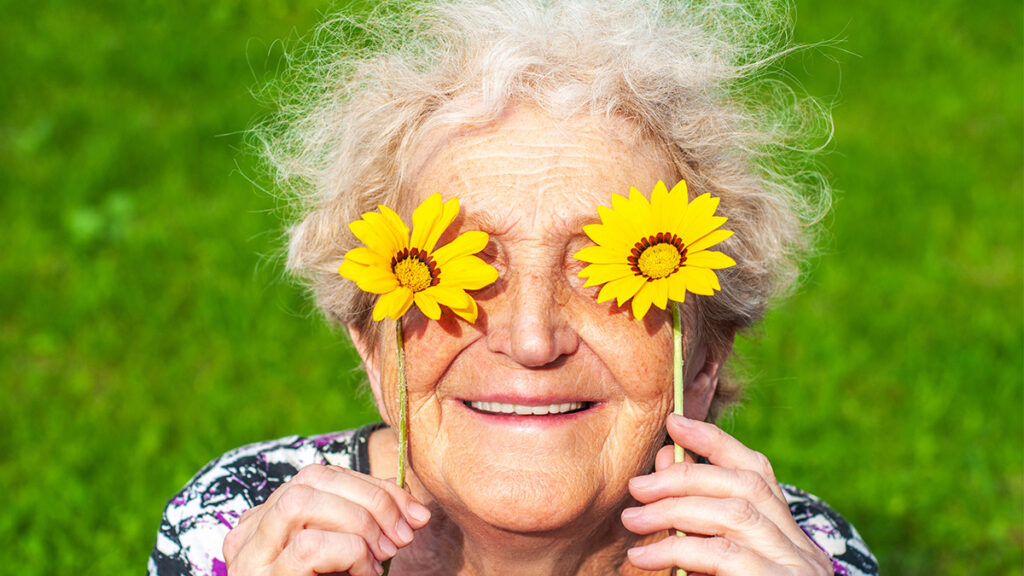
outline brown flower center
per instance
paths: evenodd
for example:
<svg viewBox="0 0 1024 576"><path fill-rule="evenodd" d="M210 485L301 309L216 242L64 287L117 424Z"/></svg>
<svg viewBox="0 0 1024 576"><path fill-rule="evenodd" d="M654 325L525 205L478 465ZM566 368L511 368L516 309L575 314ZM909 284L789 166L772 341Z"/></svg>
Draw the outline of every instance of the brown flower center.
<svg viewBox="0 0 1024 576"><path fill-rule="evenodd" d="M651 281L667 277L679 269L686 262L686 250L681 240L673 234L667 233L660 233L656 235L648 237L636 243L631 251L631 255L627 259L633 272L637 275L645 277L647 281Z"/></svg>
<svg viewBox="0 0 1024 576"><path fill-rule="evenodd" d="M413 248L400 251L391 261L391 267L399 284L414 292L418 292L438 284L440 280L440 271L434 261L426 251Z"/></svg>

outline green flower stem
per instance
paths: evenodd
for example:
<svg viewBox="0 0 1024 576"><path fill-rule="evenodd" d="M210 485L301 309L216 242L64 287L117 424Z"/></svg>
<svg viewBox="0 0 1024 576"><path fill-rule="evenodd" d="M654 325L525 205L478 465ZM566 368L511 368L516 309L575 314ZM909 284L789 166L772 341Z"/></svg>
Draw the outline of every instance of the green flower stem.
<svg viewBox="0 0 1024 576"><path fill-rule="evenodd" d="M402 324L400 318L396 322L396 345L399 392L399 422L398 437L399 446L397 480L397 485L401 488L405 487L406 466L408 445L408 407L406 374Z"/></svg>
<svg viewBox="0 0 1024 576"><path fill-rule="evenodd" d="M398 454L398 466L396 482L399 488L405 488L406 469L408 446L408 411L407 388L402 322L400 318L396 322L396 345L397 371L399 390ZM391 559L383 561L383 569L382 576L389 576Z"/></svg>
<svg viewBox="0 0 1024 576"><path fill-rule="evenodd" d="M673 334L673 373L674 395L674 414L684 415L684 380L683 376L685 363L683 355L682 336L680 313L680 304L673 302L671 306ZM674 453L674 462L683 462L685 458L685 449L676 443ZM676 576L686 576L686 571L680 568L676 568ZM677 530L676 535L681 537L686 536L684 532Z"/></svg>

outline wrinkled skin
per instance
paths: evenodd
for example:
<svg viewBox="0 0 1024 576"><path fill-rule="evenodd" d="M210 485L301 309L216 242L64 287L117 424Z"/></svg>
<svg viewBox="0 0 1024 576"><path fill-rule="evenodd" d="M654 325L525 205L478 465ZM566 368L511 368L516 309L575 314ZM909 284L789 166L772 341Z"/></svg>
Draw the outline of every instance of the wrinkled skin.
<svg viewBox="0 0 1024 576"><path fill-rule="evenodd" d="M290 482L245 518L224 543L229 569L248 574L378 573L379 562L408 546L394 561L392 574L639 574L676 565L707 574L831 574L830 563L793 521L766 459L703 421L706 416L726 350L709 351L693 342L687 367L686 419L667 418L672 409L671 328L668 312L653 308L643 321L634 320L628 307L596 302L597 288L584 288L573 253L590 243L580 228L596 220L596 206L631 187L650 191L659 179L673 185L680 177L657 146L617 136L631 132L628 123L586 116L557 121L528 106L512 108L494 124L469 132L436 135L418 153L406 212L432 193L459 198L464 211L442 240L442 244L464 230L481 229L492 236L483 256L501 272L498 282L474 294L481 314L472 326L447 314L434 323L413 309L403 320L409 377L411 496L377 479L329 467ZM392 424L398 417L393 328L388 327L380 343L365 342L355 333L382 416ZM469 400L531 405L585 401L589 408L572 415L512 417L487 415L466 405ZM371 471L378 479L395 476L396 440L389 429L371 437ZM709 458L714 465L672 464L671 448L662 448L666 429L677 442ZM416 502L429 506L431 519L415 513ZM664 538L673 529L683 529L694 536Z"/></svg>

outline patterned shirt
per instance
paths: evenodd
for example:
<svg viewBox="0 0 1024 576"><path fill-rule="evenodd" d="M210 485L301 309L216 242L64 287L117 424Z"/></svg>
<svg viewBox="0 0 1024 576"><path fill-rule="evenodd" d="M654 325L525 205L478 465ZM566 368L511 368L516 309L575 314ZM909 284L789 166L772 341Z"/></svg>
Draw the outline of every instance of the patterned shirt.
<svg viewBox="0 0 1024 576"><path fill-rule="evenodd" d="M223 540L243 512L263 502L279 487L288 481L302 468L311 464L331 464L369 474L368 437L384 424L378 422L358 429L312 437L293 436L249 445L230 451L206 465L167 504L148 565L148 576L227 576L222 553ZM818 498L791 486L780 485L798 524L822 550L831 556L837 576L877 576L877 562L854 527Z"/></svg>

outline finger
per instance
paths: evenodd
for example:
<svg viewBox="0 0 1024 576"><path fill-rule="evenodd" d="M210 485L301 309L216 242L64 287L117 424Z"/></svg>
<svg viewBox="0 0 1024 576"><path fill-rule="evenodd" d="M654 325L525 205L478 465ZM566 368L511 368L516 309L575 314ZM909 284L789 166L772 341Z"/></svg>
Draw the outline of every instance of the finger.
<svg viewBox="0 0 1024 576"><path fill-rule="evenodd" d="M399 519L390 513L396 509L407 524L418 529L424 527L430 519L430 511L410 493L399 488L393 481L376 478L340 466L316 464L302 468L292 481L298 484L306 484L315 488L331 492L365 506L368 510L384 512L380 526L395 524ZM397 504L397 508L392 507L391 503ZM385 494L390 496L390 500L385 498Z"/></svg>
<svg viewBox="0 0 1024 576"><path fill-rule="evenodd" d="M752 574L767 576L778 573L779 567L766 559L736 543L724 538L704 538L688 536L670 536L656 543L628 550L628 557L631 564L638 568L651 571L679 567L692 573L697 572L715 576L748 576Z"/></svg>
<svg viewBox="0 0 1024 576"><path fill-rule="evenodd" d="M238 552L249 538L252 532L253 525L243 519L232 529L226 535L222 545L222 553L226 562L230 564L235 558Z"/></svg>
<svg viewBox="0 0 1024 576"><path fill-rule="evenodd" d="M397 524L400 519L394 512L399 512L407 525L417 529L423 527L429 521L430 511L408 492L398 487L393 481L380 479L337 466L312 465L302 468L291 482L309 485L319 489L334 493L359 504L374 513L380 512L380 526L385 527Z"/></svg>
<svg viewBox="0 0 1024 576"><path fill-rule="evenodd" d="M659 471L675 463L675 445L669 445L661 447L656 455L655 470ZM684 462L695 463L696 461L690 452L685 452Z"/></svg>
<svg viewBox="0 0 1024 576"><path fill-rule="evenodd" d="M354 576L379 576L383 571L381 563L375 558L363 539L356 535L308 529L299 532L288 544L271 566L269 572L271 576L312 576L323 574L340 572Z"/></svg>
<svg viewBox="0 0 1024 576"><path fill-rule="evenodd" d="M222 552L226 562L230 564L243 546L247 542L258 525L263 513L267 510L265 505L258 505L243 512L235 526L227 534L222 545Z"/></svg>
<svg viewBox="0 0 1024 576"><path fill-rule="evenodd" d="M788 504L778 498L767 481L758 473L747 470L735 470L707 464L676 463L655 473L632 478L629 483L630 494L638 501L645 504L668 498L690 496L724 499L739 499L749 501L765 516L780 527L791 527L794 533L784 530L792 538L804 533L794 524Z"/></svg>
<svg viewBox="0 0 1024 576"><path fill-rule="evenodd" d="M676 443L698 454L705 456L712 464L728 468L750 470L762 475L780 499L784 497L779 487L769 460L766 456L749 448L713 424L689 419L672 413L667 420L667 429L669 434Z"/></svg>
<svg viewBox="0 0 1024 576"><path fill-rule="evenodd" d="M680 530L688 534L697 534L711 536L722 536L773 559L783 560L798 556L798 547L777 525L761 513L756 507L746 500L697 497L663 499L640 507L628 508L622 512L622 524L629 530L638 534L650 534L666 530Z"/></svg>
<svg viewBox="0 0 1024 576"><path fill-rule="evenodd" d="M306 528L359 535L379 561L392 557L397 550L397 537L393 538L384 532L376 519L366 508L337 495L302 484L291 484L278 489L282 494L276 500L271 509L264 513L259 524L244 547L257 563L270 564L283 548L289 545ZM406 525L407 534L402 534L401 546L413 540L411 529Z"/></svg>
<svg viewBox="0 0 1024 576"><path fill-rule="evenodd" d="M340 467L315 465L304 467L288 484L306 485L338 496L361 506L371 514L380 528L392 542L401 547L412 541L413 537L412 527L421 528L429 521L430 514L426 507L419 503L411 494L400 488L393 482L376 478ZM275 504L271 499L280 498L280 488L268 500L268 504Z"/></svg>

